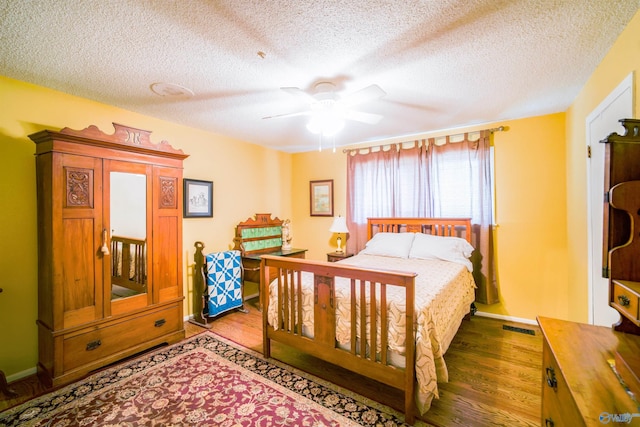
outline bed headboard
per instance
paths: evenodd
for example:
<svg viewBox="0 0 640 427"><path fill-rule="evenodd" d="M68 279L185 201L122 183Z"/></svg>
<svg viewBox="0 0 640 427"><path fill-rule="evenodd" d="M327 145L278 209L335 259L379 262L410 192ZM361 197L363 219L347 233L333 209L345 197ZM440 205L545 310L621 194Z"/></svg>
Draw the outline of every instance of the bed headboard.
<svg viewBox="0 0 640 427"><path fill-rule="evenodd" d="M442 236L451 236L464 238L471 243L471 222L470 218L367 218L367 240L370 240L377 232L392 232L396 233L407 232L416 232L433 235Z"/></svg>

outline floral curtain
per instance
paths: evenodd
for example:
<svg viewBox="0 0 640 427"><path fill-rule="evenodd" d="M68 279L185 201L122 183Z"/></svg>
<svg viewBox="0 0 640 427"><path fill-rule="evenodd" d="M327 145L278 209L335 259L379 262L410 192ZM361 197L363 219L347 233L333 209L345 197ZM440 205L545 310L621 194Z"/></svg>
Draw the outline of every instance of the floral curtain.
<svg viewBox="0 0 640 427"><path fill-rule="evenodd" d="M432 138L391 145L375 149L351 150L347 157L347 220L349 231L347 246L349 252L356 253L364 247L367 236L366 223L368 217L470 217L472 222L472 244L476 249L472 258L475 279L477 284L476 301L490 305L499 301L493 242L493 187L491 165L490 130L473 133L436 139Z"/></svg>

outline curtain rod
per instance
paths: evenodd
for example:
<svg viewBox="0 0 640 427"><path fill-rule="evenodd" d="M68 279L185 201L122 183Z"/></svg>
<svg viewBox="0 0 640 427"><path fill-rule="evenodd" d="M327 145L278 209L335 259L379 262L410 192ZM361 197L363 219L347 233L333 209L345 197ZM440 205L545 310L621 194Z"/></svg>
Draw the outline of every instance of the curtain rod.
<svg viewBox="0 0 640 427"><path fill-rule="evenodd" d="M483 131L492 133L496 132L500 132L505 130L505 126L494 127L496 128L483 129L474 131L442 136L445 137L455 137L470 133L483 132ZM356 148L347 149L343 149L342 152L345 153L352 151L357 151L363 149L381 148L390 145L394 144L398 144L398 142L393 143L390 143L378 145ZM406 142L411 142L409 141L403 141ZM399 142L401 144L404 142ZM425 138L420 138L423 139Z"/></svg>

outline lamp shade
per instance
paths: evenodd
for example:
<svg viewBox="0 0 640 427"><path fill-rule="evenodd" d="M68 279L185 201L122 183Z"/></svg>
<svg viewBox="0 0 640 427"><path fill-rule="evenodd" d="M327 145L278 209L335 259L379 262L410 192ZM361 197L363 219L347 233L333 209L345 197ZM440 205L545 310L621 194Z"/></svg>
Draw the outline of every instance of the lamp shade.
<svg viewBox="0 0 640 427"><path fill-rule="evenodd" d="M333 233L348 233L349 231L347 227L346 221L346 217L337 216L339 217L334 218L334 220L331 226L329 231Z"/></svg>

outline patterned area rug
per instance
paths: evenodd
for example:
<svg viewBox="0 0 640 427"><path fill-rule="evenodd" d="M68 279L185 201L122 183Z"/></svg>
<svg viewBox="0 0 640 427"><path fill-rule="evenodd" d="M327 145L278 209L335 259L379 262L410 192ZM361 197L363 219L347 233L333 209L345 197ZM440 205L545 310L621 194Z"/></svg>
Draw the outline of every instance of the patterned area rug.
<svg viewBox="0 0 640 427"><path fill-rule="evenodd" d="M81 381L29 401L0 413L0 426L141 426L183 426L187 425L218 426L401 426L403 417L391 409L273 360L266 361L262 355L225 340L210 332L204 332L172 346L166 347L96 373Z"/></svg>

